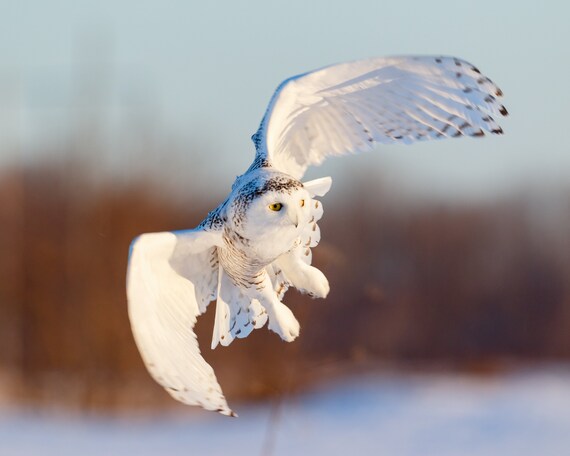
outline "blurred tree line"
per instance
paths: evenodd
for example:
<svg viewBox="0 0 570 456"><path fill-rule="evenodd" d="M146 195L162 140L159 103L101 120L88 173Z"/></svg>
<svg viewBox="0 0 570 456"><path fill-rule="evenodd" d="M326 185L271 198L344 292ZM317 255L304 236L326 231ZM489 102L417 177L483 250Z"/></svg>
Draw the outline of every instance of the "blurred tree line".
<svg viewBox="0 0 570 456"><path fill-rule="evenodd" d="M570 360L570 194L561 199L555 227L537 221L524 198L480 204L446 206L431 204L402 207L396 199L377 193L369 200L365 179L343 203L324 200L323 241L314 252L314 263L328 276L332 289L327 300L314 300L290 290L284 299L301 321L302 335L294 344L286 344L264 328L224 349L209 350L214 304L199 321L196 329L206 359L211 362L227 395L233 398L257 398L298 389L307 383L352 366L385 362L403 365L426 364L473 369L499 365L506 360L533 361ZM125 284L128 246L133 237L143 232L194 227L219 201L205 200L202 188L189 189L184 197L174 198L144 175L126 182L90 179L88 163L66 160L49 164L14 167L0 172L0 374L9 379L11 397L27 403L59 403L87 408L168 405L175 403L147 375L132 338L127 315Z"/></svg>

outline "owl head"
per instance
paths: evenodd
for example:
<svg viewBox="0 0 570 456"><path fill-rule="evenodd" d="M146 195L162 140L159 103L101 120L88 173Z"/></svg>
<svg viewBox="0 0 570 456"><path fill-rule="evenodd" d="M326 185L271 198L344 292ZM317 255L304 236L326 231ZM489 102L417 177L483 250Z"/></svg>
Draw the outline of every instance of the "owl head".
<svg viewBox="0 0 570 456"><path fill-rule="evenodd" d="M310 217L309 207L310 195L301 182L283 173L263 169L256 173L254 177L235 189L235 195L228 209L228 222L237 233L246 239L254 241L265 250L279 255L291 249L303 228L307 224Z"/></svg>

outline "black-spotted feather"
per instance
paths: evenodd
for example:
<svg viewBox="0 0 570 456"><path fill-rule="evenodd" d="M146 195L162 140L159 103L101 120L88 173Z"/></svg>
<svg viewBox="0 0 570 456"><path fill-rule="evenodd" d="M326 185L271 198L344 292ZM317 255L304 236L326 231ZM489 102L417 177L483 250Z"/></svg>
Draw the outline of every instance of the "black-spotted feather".
<svg viewBox="0 0 570 456"><path fill-rule="evenodd" d="M485 131L494 134L503 133L495 118L507 115L507 110L501 102L502 92L493 82L470 63L454 57L413 57L376 58L334 65L288 79L281 84L272 98L254 139L258 155L266 158L279 170L301 178L308 166L320 164L326 157L369 150L374 143L400 142L408 144L417 141L464 136L482 136Z"/></svg>

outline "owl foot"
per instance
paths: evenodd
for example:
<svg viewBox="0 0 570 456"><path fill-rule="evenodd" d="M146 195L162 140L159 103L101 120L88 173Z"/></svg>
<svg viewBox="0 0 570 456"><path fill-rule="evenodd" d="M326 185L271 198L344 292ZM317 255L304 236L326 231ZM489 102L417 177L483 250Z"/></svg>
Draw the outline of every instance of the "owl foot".
<svg viewBox="0 0 570 456"><path fill-rule="evenodd" d="M268 328L280 335L281 338L287 342L291 342L299 336L300 330L300 325L293 313L287 306L281 303L273 305L271 311L268 310L269 316L269 323Z"/></svg>
<svg viewBox="0 0 570 456"><path fill-rule="evenodd" d="M250 297L258 300L260 304L264 307L267 312L269 321L268 325L269 329L280 335L284 341L291 342L299 336L300 330L300 326L292 311L278 299L268 274L264 271L263 278L263 282L260 288L250 290Z"/></svg>
<svg viewBox="0 0 570 456"><path fill-rule="evenodd" d="M315 267L309 266L305 269L304 273L294 285L301 291L308 294L312 297L320 298L324 298L328 295L330 288L328 281L323 273Z"/></svg>
<svg viewBox="0 0 570 456"><path fill-rule="evenodd" d="M299 256L298 252L294 251L283 255L276 260L276 264L281 268L287 279L293 286L302 292L308 294L313 297L324 298L328 295L330 289L328 281L323 273L318 269L305 263Z"/></svg>

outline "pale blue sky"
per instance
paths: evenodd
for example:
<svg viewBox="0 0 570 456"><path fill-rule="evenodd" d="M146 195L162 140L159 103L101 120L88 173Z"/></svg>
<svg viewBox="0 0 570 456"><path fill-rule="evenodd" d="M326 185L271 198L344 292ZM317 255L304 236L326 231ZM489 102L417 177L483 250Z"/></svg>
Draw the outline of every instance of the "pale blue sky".
<svg viewBox="0 0 570 456"><path fill-rule="evenodd" d="M248 166L254 153L250 140L274 88L287 76L336 62L372 56L400 54L447 54L461 56L476 65L502 87L511 116L504 123L505 137L477 140L462 140L378 148L377 153L331 161L310 176L332 173L338 183L350 184L341 167L384 170L389 179L402 182L421 192L491 195L524 181L535 185L570 179L570 141L568 133L570 54L570 5L564 2L494 1L300 1L199 2L183 1L21 1L1 1L0 6L0 129L1 165L17 158L36 160L38 146L61 140L71 128L93 116L102 120L109 139L109 153L124 169L139 161L172 162L179 171L172 179L188 178L196 164L212 163L211 171L224 187ZM138 137L141 126L151 125L161 137L160 155L137 157L136 138L127 144L116 139L123 129ZM192 145L192 152L180 157L177 146L169 149L168 144Z"/></svg>

